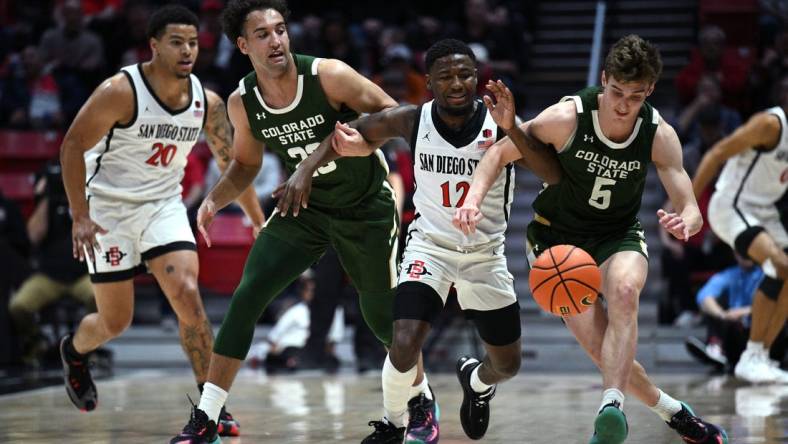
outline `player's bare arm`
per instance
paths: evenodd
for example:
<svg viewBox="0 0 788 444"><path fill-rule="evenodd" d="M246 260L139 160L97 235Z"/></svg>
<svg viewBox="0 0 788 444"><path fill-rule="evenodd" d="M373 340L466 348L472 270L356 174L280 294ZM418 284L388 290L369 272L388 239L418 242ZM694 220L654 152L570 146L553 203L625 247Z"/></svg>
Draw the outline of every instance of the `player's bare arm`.
<svg viewBox="0 0 788 444"><path fill-rule="evenodd" d="M373 153L379 145L392 138L402 137L407 139L411 133L415 122L418 117L418 107L414 105L405 105L367 115L346 124L337 123L333 138L326 139L323 143L330 143L338 155L345 157L360 157L367 156ZM354 128L361 135L366 143L357 145L352 139L353 134L349 131Z"/></svg>
<svg viewBox="0 0 788 444"><path fill-rule="evenodd" d="M479 208L484 198L503 168L508 164L524 158L524 153L507 137L497 142L488 149L474 173L472 184L464 203L456 212L453 221L455 227L467 234L475 232L476 225L483 217ZM546 147L563 147L575 131L576 125L576 117L575 106L573 102L562 102L553 105L544 110L534 119L523 124L520 128L526 136L535 140L537 144ZM560 170L557 179L554 183L560 180Z"/></svg>
<svg viewBox="0 0 788 444"><path fill-rule="evenodd" d="M695 196L692 191L692 183L683 165L681 143L674 129L662 119L654 137L652 152L652 160L656 168L661 182L667 193L672 206L675 212L670 212L660 209L657 213L661 225L676 238L685 241L700 230L703 224L702 217Z"/></svg>
<svg viewBox="0 0 788 444"><path fill-rule="evenodd" d="M774 148L779 141L781 130L781 125L778 117L770 113L762 112L754 115L742 126L738 128L730 135L717 142L703 157L692 182L695 197L699 198L706 188L711 182L728 159L748 149L755 147L762 147L768 149Z"/></svg>
<svg viewBox="0 0 788 444"><path fill-rule="evenodd" d="M74 257L84 261L85 251L92 260L94 250L101 251L95 237L97 233L104 233L108 231L90 219L88 203L85 194L86 167L84 153L93 147L117 124L127 124L135 117L135 99L132 87L124 73L118 73L100 84L84 104L75 118L63 141L60 154L64 184L73 220L72 235L73 253Z"/></svg>
<svg viewBox="0 0 788 444"><path fill-rule="evenodd" d="M208 113L205 125L205 133L208 145L219 168L223 172L227 169L232 159L232 142L233 136L224 101L213 91L205 89ZM257 234L265 222L265 218L254 188L251 184L242 192L237 201L251 221Z"/></svg>
<svg viewBox="0 0 788 444"><path fill-rule="evenodd" d="M206 231L218 211L240 196L242 192L250 186L261 167L264 148L264 144L253 137L239 91L235 90L228 99L228 112L230 121L235 129L232 145L232 159L229 165L215 186L208 194L199 208L197 218L198 228L205 238L208 246L212 245Z"/></svg>
<svg viewBox="0 0 788 444"><path fill-rule="evenodd" d="M396 102L383 91L380 87L361 75L345 63L334 59L327 59L319 62L318 69L321 85L329 101L335 109L340 109L343 104L359 113L372 113L397 106ZM277 188L274 195L280 197L277 207L283 217L292 209L293 216L297 216L300 208L307 208L311 185L312 175L316 169L339 157L330 144L321 144L317 149L299 164L298 168L289 179ZM362 137L353 129L346 128L345 134L352 143L361 144L366 144ZM328 138L334 137L333 133Z"/></svg>

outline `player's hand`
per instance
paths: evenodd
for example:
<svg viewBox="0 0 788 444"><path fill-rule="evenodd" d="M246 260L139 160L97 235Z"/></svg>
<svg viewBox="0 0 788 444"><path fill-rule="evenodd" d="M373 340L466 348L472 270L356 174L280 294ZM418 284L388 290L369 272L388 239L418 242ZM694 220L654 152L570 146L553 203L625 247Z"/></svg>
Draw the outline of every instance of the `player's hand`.
<svg viewBox="0 0 788 444"><path fill-rule="evenodd" d="M78 259L84 262L86 254L91 261L95 261L94 251L101 252L101 248L96 238L96 234L106 234L108 231L96 223L87 214L74 217L72 225L72 249L73 257Z"/></svg>
<svg viewBox="0 0 788 444"><path fill-rule="evenodd" d="M486 87L495 96L495 104L489 95L483 96L483 101L496 124L501 128L506 131L512 128L515 124L515 108L513 95L506 85L501 80L495 81L489 80Z"/></svg>
<svg viewBox="0 0 788 444"><path fill-rule="evenodd" d="M307 208L312 185L312 171L302 167L297 167L295 171L288 180L279 185L273 192L272 197L278 198L277 208L282 217L286 216L291 209L294 217L298 216L300 208Z"/></svg>
<svg viewBox="0 0 788 444"><path fill-rule="evenodd" d="M471 203L465 202L461 207L457 209L451 223L466 235L471 234L475 232L477 223L484 217L477 206Z"/></svg>
<svg viewBox="0 0 788 444"><path fill-rule="evenodd" d="M660 225L673 236L678 239L686 241L689 239L689 229L681 216L673 212L667 212L663 209L658 209L657 213Z"/></svg>
<svg viewBox="0 0 788 444"><path fill-rule="evenodd" d="M344 157L361 157L368 156L371 152L370 146L359 132L345 123L337 122L335 128L331 141L332 147L337 154Z"/></svg>
<svg viewBox="0 0 788 444"><path fill-rule="evenodd" d="M216 206L212 199L205 198L199 207L196 220L198 229L205 240L208 247L211 248L211 241L207 230L216 215Z"/></svg>

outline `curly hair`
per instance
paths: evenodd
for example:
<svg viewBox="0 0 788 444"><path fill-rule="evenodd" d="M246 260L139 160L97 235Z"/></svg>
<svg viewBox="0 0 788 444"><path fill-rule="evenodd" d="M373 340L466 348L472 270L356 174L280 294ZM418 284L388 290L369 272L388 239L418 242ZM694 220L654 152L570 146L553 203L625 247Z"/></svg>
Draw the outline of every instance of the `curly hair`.
<svg viewBox="0 0 788 444"><path fill-rule="evenodd" d="M243 28L249 13L253 11L260 10L273 9L279 12L286 21L290 14L286 0L230 0L221 14L221 20L223 31L230 41L235 43L238 37L243 36Z"/></svg>
<svg viewBox="0 0 788 444"><path fill-rule="evenodd" d="M199 31L199 19L192 11L181 5L167 5L156 10L151 16L148 23L147 32L147 38L153 38L160 39L164 33L168 24L182 24L195 26Z"/></svg>
<svg viewBox="0 0 788 444"><path fill-rule="evenodd" d="M654 84L659 78L662 70L662 61L658 49L651 43L634 34L630 34L618 40L612 47L605 58L604 69L607 76L622 82L643 81Z"/></svg>
<svg viewBox="0 0 788 444"><path fill-rule="evenodd" d="M442 39L433 44L426 52L425 57L425 63L427 72L429 72L436 60L442 57L449 55L460 54L469 56L474 63L476 62L476 58L470 47L465 43L456 39Z"/></svg>

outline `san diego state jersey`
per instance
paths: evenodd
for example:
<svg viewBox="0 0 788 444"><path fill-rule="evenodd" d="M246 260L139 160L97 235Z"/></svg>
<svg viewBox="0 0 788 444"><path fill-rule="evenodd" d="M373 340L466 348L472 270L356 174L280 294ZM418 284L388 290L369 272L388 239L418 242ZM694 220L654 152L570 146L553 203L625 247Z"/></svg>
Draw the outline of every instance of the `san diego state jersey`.
<svg viewBox="0 0 788 444"><path fill-rule="evenodd" d="M196 76L190 75L190 100L184 108L172 110L158 98L142 72L141 64L125 66L122 71L131 83L135 98L134 116L128 125L116 125L91 149L85 153L87 194L130 201L146 201L167 198L181 193L181 183L189 152L198 139L206 117L206 103L204 89Z"/></svg>
<svg viewBox="0 0 788 444"><path fill-rule="evenodd" d="M722 172L715 186L715 191L731 197L738 203L753 205L773 205L785 194L788 187L788 130L785 113L780 106L769 109L765 112L775 115L780 119L781 133L777 146L770 150L759 149L759 147L745 151L727 160Z"/></svg>
<svg viewBox="0 0 788 444"><path fill-rule="evenodd" d="M411 226L425 235L439 246L463 249L496 242L503 242L511 205L514 183L514 171L512 165L507 166L496 179L481 205L480 209L484 217L478 224L474 234L466 236L452 225L452 219L458 207L462 206L470 188L473 174L485 152L500 136L497 126L481 101L477 101L477 109L470 121L458 133L451 130L437 116L433 100L420 106L420 113L411 143L414 153L414 177L416 189L413 199L416 211L416 217Z"/></svg>

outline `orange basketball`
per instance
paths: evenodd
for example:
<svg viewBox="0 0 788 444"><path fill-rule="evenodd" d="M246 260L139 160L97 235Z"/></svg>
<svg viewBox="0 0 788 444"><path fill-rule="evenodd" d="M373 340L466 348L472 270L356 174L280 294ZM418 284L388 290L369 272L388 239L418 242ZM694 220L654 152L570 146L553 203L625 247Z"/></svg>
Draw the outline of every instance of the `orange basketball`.
<svg viewBox="0 0 788 444"><path fill-rule="evenodd" d="M544 310L559 316L570 316L581 313L593 305L597 298L601 283L601 272L593 258L586 252L578 247L570 245L557 245L543 252L531 266L529 281L531 291L534 299Z"/></svg>

